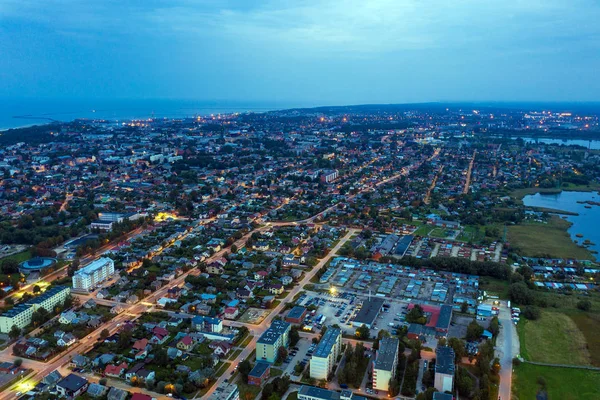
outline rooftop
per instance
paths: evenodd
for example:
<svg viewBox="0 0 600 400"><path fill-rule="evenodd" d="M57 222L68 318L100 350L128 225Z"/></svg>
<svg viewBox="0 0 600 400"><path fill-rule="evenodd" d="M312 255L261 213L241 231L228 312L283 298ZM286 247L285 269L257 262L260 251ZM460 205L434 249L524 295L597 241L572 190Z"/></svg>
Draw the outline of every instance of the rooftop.
<svg viewBox="0 0 600 400"><path fill-rule="evenodd" d="M256 363L256 364L251 371L250 370L249 376L256 377L262 377L269 368L271 364L264 362L260 362L260 361Z"/></svg>
<svg viewBox="0 0 600 400"><path fill-rule="evenodd" d="M298 306L294 306L289 312L287 316L287 318L291 318L296 319L301 318L304 313L306 312L306 308L304 307Z"/></svg>
<svg viewBox="0 0 600 400"><path fill-rule="evenodd" d="M436 350L436 359L435 372L444 374L453 375L455 367L454 360L455 362L455 354L453 349L447 345L443 347L438 347Z"/></svg>
<svg viewBox="0 0 600 400"><path fill-rule="evenodd" d="M399 344L399 340L396 338L391 338L385 337L381 339L375 362L374 368L380 370L384 370L389 371L393 370L394 365L393 365L397 355Z"/></svg>
<svg viewBox="0 0 600 400"><path fill-rule="evenodd" d="M340 328L333 328L329 327L326 331L318 345L313 355L315 357L326 358L331 352L333 347L337 341L338 337L342 335Z"/></svg>
<svg viewBox="0 0 600 400"><path fill-rule="evenodd" d="M84 267L80 269L76 272L76 275L88 275L94 273L95 271L104 267L108 264L113 262L113 260L109 258L105 257L103 257L96 260Z"/></svg>
<svg viewBox="0 0 600 400"><path fill-rule="evenodd" d="M303 385L298 393L298 397L302 395L323 400L339 400L341 395L337 392L329 390L311 386Z"/></svg>
<svg viewBox="0 0 600 400"><path fill-rule="evenodd" d="M290 324L286 322L279 320L275 320L267 330L262 334L257 343L268 344L274 344L285 331L290 328Z"/></svg>
<svg viewBox="0 0 600 400"><path fill-rule="evenodd" d="M364 301L364 302L360 310L354 320L354 322L369 325L373 323L380 311L384 303L382 299L372 298L374 299Z"/></svg>

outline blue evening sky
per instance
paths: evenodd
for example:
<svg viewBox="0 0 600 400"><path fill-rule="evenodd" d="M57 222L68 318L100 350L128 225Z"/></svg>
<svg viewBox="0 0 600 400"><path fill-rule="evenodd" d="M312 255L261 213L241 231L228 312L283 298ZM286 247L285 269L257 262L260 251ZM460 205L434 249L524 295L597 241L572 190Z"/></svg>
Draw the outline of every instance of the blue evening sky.
<svg viewBox="0 0 600 400"><path fill-rule="evenodd" d="M137 0L0 0L0 97L174 99L264 101L298 101L322 104L393 103L447 100L548 101L600 101L600 0L263 0Z"/></svg>

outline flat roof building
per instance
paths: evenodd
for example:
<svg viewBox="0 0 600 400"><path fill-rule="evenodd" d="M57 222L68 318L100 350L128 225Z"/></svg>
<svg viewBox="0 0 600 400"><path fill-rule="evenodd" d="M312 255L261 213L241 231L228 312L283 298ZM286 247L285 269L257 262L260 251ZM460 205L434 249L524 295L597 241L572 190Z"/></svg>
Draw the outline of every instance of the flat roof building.
<svg viewBox="0 0 600 400"><path fill-rule="evenodd" d="M280 347L287 347L289 342L289 335L291 324L281 320L275 320L267 330L260 337L257 342L256 349L256 354L257 360L261 360L273 363L277 358L277 352Z"/></svg>
<svg viewBox="0 0 600 400"><path fill-rule="evenodd" d="M375 321L385 301L377 298L372 298L372 299L364 301L362 306L360 310L353 321L353 327L359 327L365 325L370 329Z"/></svg>
<svg viewBox="0 0 600 400"><path fill-rule="evenodd" d="M452 392L453 388L453 382L455 367L455 354L452 348L453 347L445 346L436 348L436 358L435 371L434 386L438 391L443 392L449 391Z"/></svg>
<svg viewBox="0 0 600 400"><path fill-rule="evenodd" d="M342 334L341 329L329 327L326 331L311 357L310 368L310 377L316 379L327 379L329 375L333 372L337 363L337 359L341 352L342 338Z"/></svg>
<svg viewBox="0 0 600 400"><path fill-rule="evenodd" d="M302 323L306 315L307 311L308 310L304 307L298 306L294 306L288 313L285 319L285 321L290 322L288 323L298 324Z"/></svg>
<svg viewBox="0 0 600 400"><path fill-rule="evenodd" d="M100 283L106 280L114 274L114 261L111 259L106 257L102 257L75 272L75 274L72 279L73 288L77 290L83 290L87 291L95 289L98 285Z"/></svg>
<svg viewBox="0 0 600 400"><path fill-rule="evenodd" d="M388 391L390 380L395 377L398 358L399 340L396 338L391 338L385 337L380 340L379 348L376 355L376 358L373 363L373 388L379 390Z"/></svg>
<svg viewBox="0 0 600 400"><path fill-rule="evenodd" d="M208 398L208 400L239 400L240 398L239 394L239 390L236 384L230 383L223 383L218 386L215 390Z"/></svg>

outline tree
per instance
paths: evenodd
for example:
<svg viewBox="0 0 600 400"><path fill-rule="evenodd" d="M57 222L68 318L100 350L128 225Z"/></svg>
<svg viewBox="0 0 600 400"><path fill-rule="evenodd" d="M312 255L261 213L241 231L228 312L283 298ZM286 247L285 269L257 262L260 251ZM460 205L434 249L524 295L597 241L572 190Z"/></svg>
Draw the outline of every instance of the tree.
<svg viewBox="0 0 600 400"><path fill-rule="evenodd" d="M21 334L21 329L19 328L15 325L14 324L9 332L9 336L11 340L14 340L18 338Z"/></svg>
<svg viewBox="0 0 600 400"><path fill-rule="evenodd" d="M158 346L154 352L154 362L158 365L166 366L169 362L169 358L167 352L164 348Z"/></svg>
<svg viewBox="0 0 600 400"><path fill-rule="evenodd" d="M108 330L109 329L103 329L100 333L100 339L104 340L109 337L110 333Z"/></svg>
<svg viewBox="0 0 600 400"><path fill-rule="evenodd" d="M3 274L7 275L14 274L19 272L19 265L17 261L11 258L7 259L5 259L2 263L0 270L1 270Z"/></svg>
<svg viewBox="0 0 600 400"><path fill-rule="evenodd" d="M36 285L34 285L33 289L33 293L36 294L41 292L41 290L40 286Z"/></svg>
<svg viewBox="0 0 600 400"><path fill-rule="evenodd" d="M466 354L466 350L464 341L460 339L455 337L452 337L448 339L448 346L452 347L454 351L455 355L455 361L458 363Z"/></svg>
<svg viewBox="0 0 600 400"><path fill-rule="evenodd" d="M252 367L250 361L246 359L239 363L238 368L238 370L240 373L245 384L248 382L248 376L252 369Z"/></svg>
<svg viewBox="0 0 600 400"><path fill-rule="evenodd" d="M416 305L407 313L406 317L406 321L410 323L412 323L425 324L427 321L422 308L420 305Z"/></svg>
<svg viewBox="0 0 600 400"><path fill-rule="evenodd" d="M590 311L592 307L591 301L587 300L580 300L577 304L577 308L584 311Z"/></svg>
<svg viewBox="0 0 600 400"><path fill-rule="evenodd" d="M467 313L468 311L468 304L465 300L461 305L461 313Z"/></svg>
<svg viewBox="0 0 600 400"><path fill-rule="evenodd" d="M282 362L282 361L286 359L288 355L288 352L284 346L280 346L278 349L277 356L277 360Z"/></svg>
<svg viewBox="0 0 600 400"><path fill-rule="evenodd" d="M492 334L493 336L497 336L499 332L499 321L497 316L494 316L491 320L488 329Z"/></svg>
<svg viewBox="0 0 600 400"><path fill-rule="evenodd" d="M299 328L297 326L293 326L290 331L289 339L290 341L290 346L295 346L298 342L300 338L299 332Z"/></svg>
<svg viewBox="0 0 600 400"><path fill-rule="evenodd" d="M510 285L509 290L509 296L513 302L522 305L529 305L534 303L535 297L533 291L530 290L524 282L518 282Z"/></svg>
<svg viewBox="0 0 600 400"><path fill-rule="evenodd" d="M368 339L370 335L370 331L368 327L364 324L356 330L355 334L356 338L361 339Z"/></svg>
<svg viewBox="0 0 600 400"><path fill-rule="evenodd" d="M73 277L78 269L79 269L79 265L80 263L79 258L75 258L69 266L68 269L68 275L69 277Z"/></svg>
<svg viewBox="0 0 600 400"><path fill-rule="evenodd" d="M476 321L472 321L467 327L466 340L469 341L474 341L479 340L479 339L483 333L484 329L484 328L479 325Z"/></svg>
<svg viewBox="0 0 600 400"><path fill-rule="evenodd" d="M238 247L234 244L232 244L231 247L231 253L233 254L237 253L238 249Z"/></svg>
<svg viewBox="0 0 600 400"><path fill-rule="evenodd" d="M20 367L22 365L23 361L21 358L18 358L13 361L13 365L16 367Z"/></svg>
<svg viewBox="0 0 600 400"><path fill-rule="evenodd" d="M524 308L523 312L523 316L528 319L531 320L537 320L541 316L541 312L539 308L535 306L529 305Z"/></svg>

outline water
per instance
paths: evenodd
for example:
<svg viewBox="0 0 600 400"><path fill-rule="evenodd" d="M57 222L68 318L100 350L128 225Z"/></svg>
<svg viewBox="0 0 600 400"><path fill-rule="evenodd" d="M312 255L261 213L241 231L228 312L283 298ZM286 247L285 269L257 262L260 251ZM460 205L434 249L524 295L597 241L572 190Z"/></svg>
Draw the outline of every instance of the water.
<svg viewBox="0 0 600 400"><path fill-rule="evenodd" d="M527 206L533 206L550 208L578 213L580 215L574 216L567 216L566 219L574 224L567 230L573 240L579 243L588 238L594 245L588 248L600 252L600 231L598 228L600 221L600 206L592 205L591 208L585 208L586 204L577 203L577 201L589 201L600 202L600 195L596 192L580 192L564 191L559 194L539 194L524 196L523 203ZM576 238L577 233L583 235L583 238Z"/></svg>
<svg viewBox="0 0 600 400"><path fill-rule="evenodd" d="M550 144L565 145L563 146L576 145L584 147L597 150L600 149L600 140L595 140L573 139L559 139L541 138L537 139L527 138L523 138L524 141L528 143L535 143L536 141L540 143Z"/></svg>
<svg viewBox="0 0 600 400"><path fill-rule="evenodd" d="M55 100L21 99L0 99L0 130L47 123L53 120L62 121L69 121L79 118L119 120L141 119L155 117L182 118L222 113L245 112L263 112L280 109L315 106L316 104L280 102L195 101L191 100Z"/></svg>

